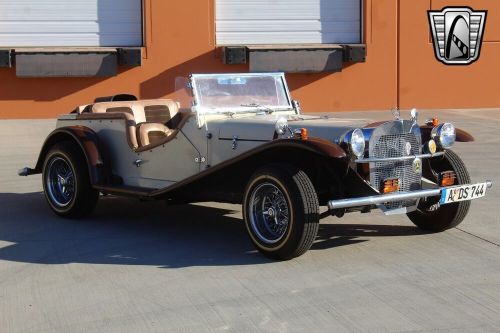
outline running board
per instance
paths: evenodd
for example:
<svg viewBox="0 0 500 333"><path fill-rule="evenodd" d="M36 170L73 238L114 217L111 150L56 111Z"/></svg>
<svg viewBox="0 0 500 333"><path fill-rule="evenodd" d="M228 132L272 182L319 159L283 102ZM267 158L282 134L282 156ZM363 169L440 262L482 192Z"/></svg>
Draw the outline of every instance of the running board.
<svg viewBox="0 0 500 333"><path fill-rule="evenodd" d="M134 197L138 198L145 199L151 198L151 193L157 190L155 189L145 188L129 186L111 186L93 185L94 189L107 194L125 196Z"/></svg>

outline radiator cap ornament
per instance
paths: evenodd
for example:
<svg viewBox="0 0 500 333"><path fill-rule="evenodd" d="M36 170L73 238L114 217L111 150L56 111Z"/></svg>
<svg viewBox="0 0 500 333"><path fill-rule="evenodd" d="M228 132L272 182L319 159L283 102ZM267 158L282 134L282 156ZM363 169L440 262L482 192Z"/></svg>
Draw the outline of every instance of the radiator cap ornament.
<svg viewBox="0 0 500 333"><path fill-rule="evenodd" d="M418 110L415 108L413 108L410 113L411 117L411 120L415 123L419 122L418 121Z"/></svg>
<svg viewBox="0 0 500 333"><path fill-rule="evenodd" d="M393 110L392 108L392 113L395 119L396 120L400 120L400 116L401 116L399 108L394 108Z"/></svg>

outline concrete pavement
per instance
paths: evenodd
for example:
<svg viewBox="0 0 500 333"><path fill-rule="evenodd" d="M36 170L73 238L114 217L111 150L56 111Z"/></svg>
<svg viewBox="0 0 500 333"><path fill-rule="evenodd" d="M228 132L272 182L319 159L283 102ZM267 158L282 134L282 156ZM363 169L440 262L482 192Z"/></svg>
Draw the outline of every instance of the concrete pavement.
<svg viewBox="0 0 500 333"><path fill-rule="evenodd" d="M474 182L490 178L496 183L486 199L474 202L466 221L456 229L438 234L424 234L414 227L405 216L385 217L379 213L367 215L351 214L342 219L330 218L323 221L318 238L311 251L298 259L286 262L273 262L260 256L247 238L238 205L207 204L166 207L160 203L141 203L134 200L108 197L102 199L93 217L80 221L67 221L54 217L44 202L39 176L21 178L16 176L17 169L33 163L46 134L54 127L54 121L0 121L0 332L250 332L255 331L278 332L396 331L402 332L455 331L500 331L500 221L498 206L500 195L500 176L497 170L500 160L500 110L440 110L439 117L473 133L477 141L455 146L469 167ZM390 112L336 114L340 117L356 117L375 120L391 118ZM422 120L434 113L422 112Z"/></svg>

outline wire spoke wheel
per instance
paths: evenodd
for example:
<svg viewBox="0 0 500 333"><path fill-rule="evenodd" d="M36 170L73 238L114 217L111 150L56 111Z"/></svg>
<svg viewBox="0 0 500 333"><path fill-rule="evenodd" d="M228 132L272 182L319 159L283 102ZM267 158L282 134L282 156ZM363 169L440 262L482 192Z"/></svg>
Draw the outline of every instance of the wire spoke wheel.
<svg viewBox="0 0 500 333"><path fill-rule="evenodd" d="M65 207L69 205L73 199L75 194L75 180L74 173L69 163L61 157L55 157L50 162L48 166L48 174L46 179L48 195L54 203L61 207Z"/></svg>
<svg viewBox="0 0 500 333"><path fill-rule="evenodd" d="M299 169L285 164L271 164L256 171L249 181L246 188L243 203L243 215L249 237L258 250L267 257L280 260L287 260L304 254L311 246L317 234L319 223L319 205L317 195L313 185L306 173Z"/></svg>
<svg viewBox="0 0 500 333"><path fill-rule="evenodd" d="M289 224L289 206L282 191L274 185L270 183L264 183L255 188L251 196L250 217L252 229L262 242L269 244L273 244L281 240L285 234Z"/></svg>
<svg viewBox="0 0 500 333"><path fill-rule="evenodd" d="M89 172L84 153L71 142L64 141L53 146L46 155L42 171L43 175L43 186L46 199L51 209L59 216L67 218L81 218L90 214L96 206L99 196L99 192L93 188L90 181Z"/></svg>

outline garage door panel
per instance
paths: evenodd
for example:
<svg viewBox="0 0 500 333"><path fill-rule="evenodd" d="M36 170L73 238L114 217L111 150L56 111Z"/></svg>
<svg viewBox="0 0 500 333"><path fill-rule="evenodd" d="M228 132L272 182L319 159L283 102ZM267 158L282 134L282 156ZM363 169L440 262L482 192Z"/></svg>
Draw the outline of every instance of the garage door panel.
<svg viewBox="0 0 500 333"><path fill-rule="evenodd" d="M75 0L71 1L61 0L21 0L16 2L9 0L0 0L0 47L77 47L82 46L95 47L142 46L142 5L141 0Z"/></svg>
<svg viewBox="0 0 500 333"><path fill-rule="evenodd" d="M268 2L262 3L245 0L234 2L230 2L221 0L217 0L217 5L216 12L219 20L238 19L242 18L259 20L274 19L278 20L301 19L307 20L324 18L328 19L349 20L359 20L360 2L355 0L329 0L333 3L326 5L321 4L321 0L305 0L300 3L276 3Z"/></svg>
<svg viewBox="0 0 500 333"><path fill-rule="evenodd" d="M280 1L226 0L216 0L216 19L217 41L218 45L237 44L273 44L296 43L361 43L361 1L357 0L302 0Z"/></svg>
<svg viewBox="0 0 500 333"><path fill-rule="evenodd" d="M302 33L290 34L282 34L278 33L272 34L262 34L262 41L265 37L265 44L331 44L333 39L339 44L349 44L358 37L356 34L323 34L300 32ZM230 34L222 35L223 40L225 41L227 45L238 45L240 44L247 45L264 44L261 42L256 42L256 37L259 37L257 33L251 33L246 36L239 34ZM303 42L307 39L307 43Z"/></svg>
<svg viewBox="0 0 500 333"><path fill-rule="evenodd" d="M85 22L69 22L65 23L55 22L29 22L28 24L25 22L14 22L12 23L0 22L0 31L3 31L5 35L12 34L42 34L46 35L59 33L63 27L65 35L69 33L90 34L98 34L102 31L104 31L108 34L112 33L119 34L133 34L141 30L141 24L129 24L124 28L123 24L109 23Z"/></svg>
<svg viewBox="0 0 500 333"><path fill-rule="evenodd" d="M0 36L0 45L8 45L8 47L66 47L70 46L73 47L96 47L97 43L101 48L104 44L110 47L128 45L131 36L126 36L111 34L96 37L96 34L86 35L79 34L77 41L72 36L62 35L44 35L44 38L34 39L33 33L29 35L19 35L11 36L13 35ZM18 41L16 43L12 43L12 38L14 38Z"/></svg>
<svg viewBox="0 0 500 333"><path fill-rule="evenodd" d="M222 22L218 27L219 32L264 32L283 32L281 31L290 32L295 32L308 31L320 33L331 33L335 32L346 33L352 33L356 28L357 23L353 22L331 22L325 27L320 21L288 21L286 27L282 22L276 21L269 21L265 22L257 21L246 21L242 22L234 21L228 21L226 22Z"/></svg>

